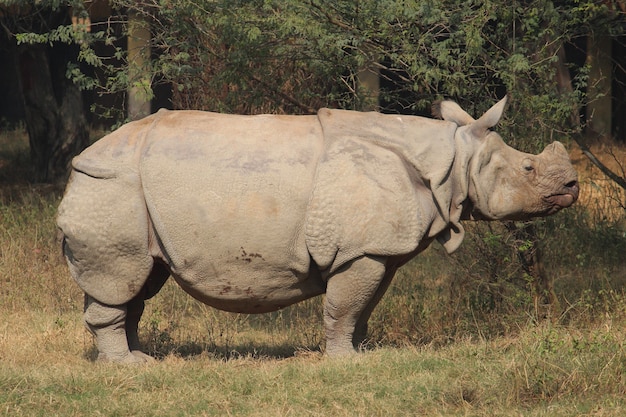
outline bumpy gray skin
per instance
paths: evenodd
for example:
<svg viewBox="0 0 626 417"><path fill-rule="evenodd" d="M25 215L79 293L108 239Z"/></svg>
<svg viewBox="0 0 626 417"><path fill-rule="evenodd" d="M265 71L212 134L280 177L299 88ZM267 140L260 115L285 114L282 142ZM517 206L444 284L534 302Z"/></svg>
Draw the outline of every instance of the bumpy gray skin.
<svg viewBox="0 0 626 417"><path fill-rule="evenodd" d="M270 312L323 293L327 355L352 353L365 339L368 318L388 287L396 270L436 239L451 253L460 245L464 234L461 219L520 219L548 215L572 204L578 197L577 176L562 145L555 142L538 155L525 154L508 147L497 134L488 130L499 121L506 102L502 100L476 121L453 102L438 103L435 113L444 120L323 109L315 116L239 116L190 111L164 111L126 125L94 144L73 160L73 171L56 221L63 234L63 249L71 274L86 295L85 324L96 336L100 360L127 363L147 362L151 358L140 351L137 329L146 299L156 294L170 275L191 296L211 306L228 311L248 313Z"/></svg>

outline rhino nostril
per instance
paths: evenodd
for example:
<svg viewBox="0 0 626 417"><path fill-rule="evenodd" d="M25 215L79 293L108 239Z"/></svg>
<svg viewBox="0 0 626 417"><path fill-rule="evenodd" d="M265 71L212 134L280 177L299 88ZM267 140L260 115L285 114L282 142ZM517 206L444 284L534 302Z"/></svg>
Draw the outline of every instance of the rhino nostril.
<svg viewBox="0 0 626 417"><path fill-rule="evenodd" d="M579 190L579 185L578 181L574 180L565 184L565 190L567 190L573 196L574 200L578 200Z"/></svg>

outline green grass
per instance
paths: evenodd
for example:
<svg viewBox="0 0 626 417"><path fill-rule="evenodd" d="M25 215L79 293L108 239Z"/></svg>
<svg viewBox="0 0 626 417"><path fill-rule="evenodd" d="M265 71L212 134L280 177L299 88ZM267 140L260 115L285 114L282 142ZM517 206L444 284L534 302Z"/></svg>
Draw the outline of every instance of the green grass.
<svg viewBox="0 0 626 417"><path fill-rule="evenodd" d="M54 216L62 192L58 188L31 184L12 163L1 158L26 158L24 135L10 138L15 149L0 154L0 178L10 182L0 182L0 416L70 416L99 415L184 416L188 415L287 416L620 416L626 413L626 302L624 288L626 281L625 241L623 231L611 224L590 224L583 208L569 210L552 218L544 226L545 266L553 278L561 306L554 316L543 316L532 300L511 255L498 242L507 238L498 227L473 227L460 252L449 258L436 244L401 270L371 320L369 352L341 360L325 359L320 297L272 314L253 316L220 312L196 302L170 281L148 305L140 328L145 349L160 360L150 366L126 367L94 363L94 342L81 323L83 295L69 277L57 239ZM499 254L480 257L485 248ZM0 136L0 149L8 138Z"/></svg>
<svg viewBox="0 0 626 417"><path fill-rule="evenodd" d="M54 317L33 313L11 318L14 324L1 326L3 337L14 336L20 347L0 338L0 416L78 416L90 414L113 416L117 415L168 416L173 415L326 416L499 415L556 416L590 415L619 416L626 411L625 389L626 353L621 328L600 327L583 331L559 326L544 325L526 329L514 338L499 338L489 341L459 341L446 347L429 346L379 349L354 357L334 360L323 357L320 352L300 351L292 356L256 355L250 352L226 359L205 351L185 357L172 353L153 365L129 367L91 363L80 354L91 344L83 336L80 322L75 315L68 314ZM28 335L13 334L15 328L19 331L28 328Z"/></svg>

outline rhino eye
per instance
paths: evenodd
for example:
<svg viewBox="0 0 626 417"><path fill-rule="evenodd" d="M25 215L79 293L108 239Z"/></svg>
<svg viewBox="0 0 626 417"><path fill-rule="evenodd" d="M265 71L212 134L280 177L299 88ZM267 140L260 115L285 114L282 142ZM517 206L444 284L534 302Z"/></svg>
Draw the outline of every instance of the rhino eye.
<svg viewBox="0 0 626 417"><path fill-rule="evenodd" d="M534 171L535 167L534 166L534 162L532 158L524 158L521 162L521 164L523 169L526 173L530 173Z"/></svg>

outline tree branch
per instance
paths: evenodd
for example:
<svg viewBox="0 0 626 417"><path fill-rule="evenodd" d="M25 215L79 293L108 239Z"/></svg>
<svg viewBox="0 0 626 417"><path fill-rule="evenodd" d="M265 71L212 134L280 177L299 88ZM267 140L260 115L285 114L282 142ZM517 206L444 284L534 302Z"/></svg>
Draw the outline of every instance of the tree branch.
<svg viewBox="0 0 626 417"><path fill-rule="evenodd" d="M583 142L581 139L580 135L574 135L573 137L575 141L585 156L597 167L609 178L612 180L622 188L626 191L626 179L622 177L615 173L600 161L597 158Z"/></svg>
<svg viewBox="0 0 626 417"><path fill-rule="evenodd" d="M289 103L299 108L308 114L316 114L317 110L299 101L294 97L283 92L273 87L264 81L260 78L254 75L250 75L250 78L261 85L264 89L271 91L279 96L284 100Z"/></svg>

